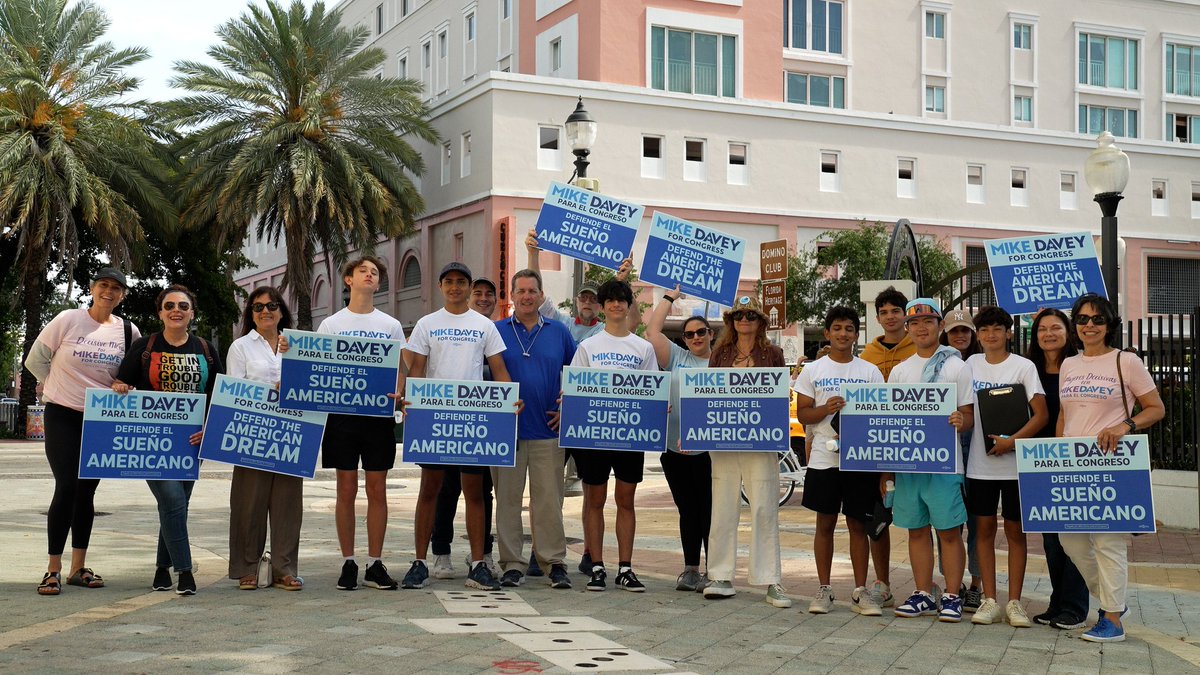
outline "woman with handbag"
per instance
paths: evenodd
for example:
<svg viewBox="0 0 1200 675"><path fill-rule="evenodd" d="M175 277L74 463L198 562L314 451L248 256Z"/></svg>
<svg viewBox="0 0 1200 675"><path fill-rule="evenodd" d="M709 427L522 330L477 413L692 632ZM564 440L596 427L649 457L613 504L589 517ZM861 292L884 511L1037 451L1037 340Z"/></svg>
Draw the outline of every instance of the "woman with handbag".
<svg viewBox="0 0 1200 675"><path fill-rule="evenodd" d="M1163 418L1165 408L1150 374L1137 356L1117 349L1115 345L1120 331L1120 319L1108 299L1090 293L1077 299L1071 311L1075 337L1082 352L1063 361L1060 371L1060 392L1061 410L1057 426L1058 437L1096 436L1100 451L1114 453L1124 435L1142 432ZM1094 642L1112 642L1125 640L1122 617L1128 609L1125 599L1127 587L1129 533L1065 533L1060 536L1061 544L1084 578L1091 593L1100 599L1099 620L1080 638ZM1142 409L1135 414L1131 411L1135 404Z"/></svg>

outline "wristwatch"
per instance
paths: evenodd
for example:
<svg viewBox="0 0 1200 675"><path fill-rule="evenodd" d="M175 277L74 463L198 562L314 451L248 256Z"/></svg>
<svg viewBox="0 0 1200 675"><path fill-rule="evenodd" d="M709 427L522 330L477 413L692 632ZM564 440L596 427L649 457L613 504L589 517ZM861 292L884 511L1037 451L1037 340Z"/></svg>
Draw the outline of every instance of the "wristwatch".
<svg viewBox="0 0 1200 675"><path fill-rule="evenodd" d="M1135 421L1131 418L1125 418L1124 423L1130 427L1130 433L1135 433L1137 430L1137 425Z"/></svg>

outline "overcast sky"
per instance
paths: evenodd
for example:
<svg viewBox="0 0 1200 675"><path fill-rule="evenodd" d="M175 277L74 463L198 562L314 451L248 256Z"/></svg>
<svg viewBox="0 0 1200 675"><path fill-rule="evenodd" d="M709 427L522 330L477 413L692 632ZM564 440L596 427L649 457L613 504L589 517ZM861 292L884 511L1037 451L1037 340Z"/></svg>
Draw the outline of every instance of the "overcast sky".
<svg viewBox="0 0 1200 675"><path fill-rule="evenodd" d="M219 25L242 14L250 0L95 0L111 20L111 27L105 37L117 47L139 46L150 50L150 58L130 70L132 74L142 80L139 97L152 100L164 100L180 96L181 92L171 89L167 82L173 75L173 64L181 59L208 61L206 50L217 41L215 30ZM336 4L336 0L327 0L326 5L331 8ZM310 6L313 0L305 0Z"/></svg>

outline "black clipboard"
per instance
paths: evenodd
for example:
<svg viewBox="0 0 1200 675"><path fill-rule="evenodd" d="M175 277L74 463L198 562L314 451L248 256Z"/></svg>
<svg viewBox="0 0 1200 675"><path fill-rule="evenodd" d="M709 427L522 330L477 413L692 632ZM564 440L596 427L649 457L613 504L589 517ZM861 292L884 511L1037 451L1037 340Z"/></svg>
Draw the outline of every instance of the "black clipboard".
<svg viewBox="0 0 1200 675"><path fill-rule="evenodd" d="M982 389L977 391L979 421L984 435L985 451L990 455L995 443L991 436L1011 436L1016 433L1028 423L1031 417L1026 390L1022 383Z"/></svg>

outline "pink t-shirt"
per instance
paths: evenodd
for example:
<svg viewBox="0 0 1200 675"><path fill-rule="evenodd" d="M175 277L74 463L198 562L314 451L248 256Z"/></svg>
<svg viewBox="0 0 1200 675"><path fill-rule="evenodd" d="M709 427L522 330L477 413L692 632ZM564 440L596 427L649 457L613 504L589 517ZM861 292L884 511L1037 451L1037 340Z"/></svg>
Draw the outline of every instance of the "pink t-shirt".
<svg viewBox="0 0 1200 675"><path fill-rule="evenodd" d="M36 339L53 352L50 373L43 385L44 399L59 405L82 411L84 407L84 391L89 387L110 388L125 353L123 319L113 314L105 325L95 321L85 309L61 311L43 330ZM132 340L141 337L137 327L132 325Z"/></svg>
<svg viewBox="0 0 1200 675"><path fill-rule="evenodd" d="M1110 352L1102 355L1090 357L1081 354L1065 359L1060 370L1060 397L1064 420L1063 437L1095 436L1103 429L1121 423L1127 416L1126 409L1121 400L1121 384L1117 368L1117 356ZM1141 360L1132 353L1117 351L1121 361L1121 373L1124 377L1126 401L1131 412L1138 397L1155 389L1155 384Z"/></svg>

